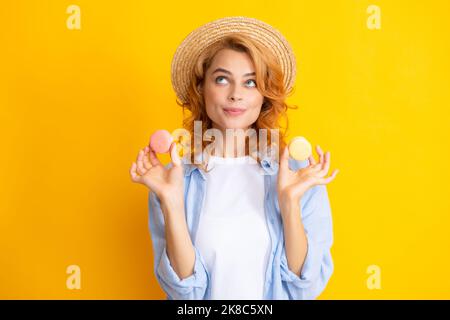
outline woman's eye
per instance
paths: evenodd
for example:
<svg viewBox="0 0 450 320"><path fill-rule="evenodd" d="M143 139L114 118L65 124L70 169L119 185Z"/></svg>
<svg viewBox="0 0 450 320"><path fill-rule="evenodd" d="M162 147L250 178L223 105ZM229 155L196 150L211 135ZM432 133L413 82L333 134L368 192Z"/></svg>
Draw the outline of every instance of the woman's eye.
<svg viewBox="0 0 450 320"><path fill-rule="evenodd" d="M255 84L251 87L256 87L256 83L255 80L250 79L250 80L247 81L247 83L250 81L254 83Z"/></svg>
<svg viewBox="0 0 450 320"><path fill-rule="evenodd" d="M227 80L226 77L220 76L218 77L216 77L215 82L219 84L222 79ZM251 79L247 80L246 83L247 85L249 82L253 82L253 86L252 84L248 85L251 87L256 87L256 84L255 80ZM227 82L222 82L225 83Z"/></svg>
<svg viewBox="0 0 450 320"><path fill-rule="evenodd" d="M227 79L224 77L220 76L216 78L216 83L219 83L219 80L222 79Z"/></svg>

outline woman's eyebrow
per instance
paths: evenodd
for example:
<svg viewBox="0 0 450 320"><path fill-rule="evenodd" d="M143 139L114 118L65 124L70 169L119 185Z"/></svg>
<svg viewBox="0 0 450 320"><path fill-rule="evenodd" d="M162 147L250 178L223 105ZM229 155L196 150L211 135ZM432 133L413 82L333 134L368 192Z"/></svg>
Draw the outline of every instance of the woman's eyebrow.
<svg viewBox="0 0 450 320"><path fill-rule="evenodd" d="M221 72L231 75L233 74L229 71L225 69L221 68L217 68L212 74L216 73L217 72ZM249 76L255 75L255 72L250 72L252 73L247 73L243 75L244 77Z"/></svg>

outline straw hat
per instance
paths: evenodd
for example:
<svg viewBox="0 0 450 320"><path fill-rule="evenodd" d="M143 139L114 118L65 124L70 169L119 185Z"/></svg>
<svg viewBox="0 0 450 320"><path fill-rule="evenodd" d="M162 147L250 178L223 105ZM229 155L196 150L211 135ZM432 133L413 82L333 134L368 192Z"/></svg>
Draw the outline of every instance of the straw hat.
<svg viewBox="0 0 450 320"><path fill-rule="evenodd" d="M294 83L296 72L296 60L292 48L282 34L277 30L268 24L254 18L239 16L235 16L218 19L203 25L191 32L182 42L178 47L173 57L171 68L171 77L172 85L179 100L185 104L188 100L187 94L191 75L197 58L204 49L215 42L231 34L236 33L246 35L257 42L261 44L269 50L277 57L283 73L285 88L289 91Z"/></svg>

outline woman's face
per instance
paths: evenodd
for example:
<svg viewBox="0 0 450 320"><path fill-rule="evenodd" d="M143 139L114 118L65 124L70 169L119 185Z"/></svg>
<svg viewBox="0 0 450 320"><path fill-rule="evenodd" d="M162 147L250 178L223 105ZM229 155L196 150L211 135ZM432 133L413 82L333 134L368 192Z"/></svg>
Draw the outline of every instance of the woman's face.
<svg viewBox="0 0 450 320"><path fill-rule="evenodd" d="M258 90L257 87L253 64L249 55L243 52L239 52L229 49L221 49L215 56L210 67L207 71L204 79L203 92L207 115L212 121L213 127L218 129L225 133L225 129L247 129L258 119L264 98Z"/></svg>

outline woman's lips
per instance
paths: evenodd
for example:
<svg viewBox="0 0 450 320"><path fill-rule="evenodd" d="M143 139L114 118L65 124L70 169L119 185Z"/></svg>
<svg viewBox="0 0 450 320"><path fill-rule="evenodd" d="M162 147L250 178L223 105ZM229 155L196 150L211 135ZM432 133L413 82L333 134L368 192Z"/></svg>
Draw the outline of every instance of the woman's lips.
<svg viewBox="0 0 450 320"><path fill-rule="evenodd" d="M243 114L245 111L245 109L235 108L225 108L223 109L226 114L233 116L237 116Z"/></svg>

